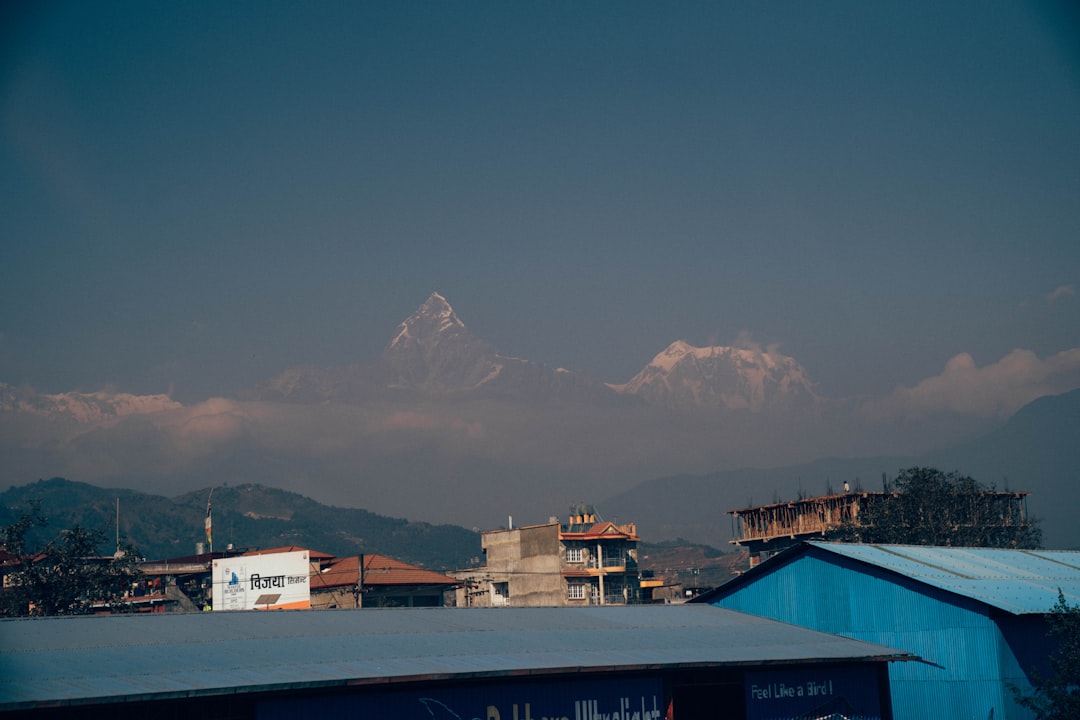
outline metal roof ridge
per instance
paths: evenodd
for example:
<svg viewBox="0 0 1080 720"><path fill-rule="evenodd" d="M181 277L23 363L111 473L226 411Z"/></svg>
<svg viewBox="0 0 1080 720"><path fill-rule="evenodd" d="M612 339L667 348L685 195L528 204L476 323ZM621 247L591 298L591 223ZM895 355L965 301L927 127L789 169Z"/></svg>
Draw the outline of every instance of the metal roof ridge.
<svg viewBox="0 0 1080 720"><path fill-rule="evenodd" d="M931 568L968 580L974 581L978 579L974 576L966 575L955 570L932 563L915 557L909 556L895 550L891 549L898 546L873 545L883 552L908 561ZM938 547L936 546L901 546L904 547Z"/></svg>
<svg viewBox="0 0 1080 720"><path fill-rule="evenodd" d="M1075 566L1048 555L1053 554L1074 553L1080 560L1080 551L1070 550L1054 550L1032 549L1018 549L1020 552L1056 564L1075 570L1080 570L1080 564Z"/></svg>

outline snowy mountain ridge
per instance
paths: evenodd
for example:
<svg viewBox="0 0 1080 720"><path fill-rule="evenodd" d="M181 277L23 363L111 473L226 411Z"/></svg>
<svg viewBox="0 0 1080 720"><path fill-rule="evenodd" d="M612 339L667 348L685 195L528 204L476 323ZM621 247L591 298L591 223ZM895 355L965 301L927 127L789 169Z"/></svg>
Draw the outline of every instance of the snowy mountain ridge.
<svg viewBox="0 0 1080 720"><path fill-rule="evenodd" d="M413 336L413 332L419 328L430 333L441 334L451 330L466 331L465 326L456 313L443 296L434 291L417 311L398 326L397 332L387 347L387 351L401 344L405 344L412 340L420 340Z"/></svg>
<svg viewBox="0 0 1080 720"><path fill-rule="evenodd" d="M374 399L408 395L433 398L496 397L533 402L565 402L596 405L650 404L670 409L713 408L756 412L811 406L819 400L804 370L794 359L772 351L731 347L696 347L680 340L672 343L626 384L608 384L584 372L552 367L501 353L489 343L473 335L442 294L434 291L414 313L401 323L375 364L326 368L304 365L287 369L238 395L241 399L305 404L326 402L361 403ZM166 395L134 395L109 391L44 395L0 385L0 410L64 416L88 423L135 413L149 413L182 407Z"/></svg>
<svg viewBox="0 0 1080 720"><path fill-rule="evenodd" d="M92 393L70 392L51 394L41 394L28 389L14 387L0 382L0 410L10 412L21 412L42 416L64 417L82 423L92 423L132 415L148 414L181 408L181 403L175 401L165 394L140 395L104 390Z"/></svg>
<svg viewBox="0 0 1080 720"><path fill-rule="evenodd" d="M812 407L820 401L805 370L792 358L773 351L723 346L696 347L680 340L672 343L626 384L609 386L621 393L636 395L651 404L677 409L696 407L718 407L759 411L780 406Z"/></svg>
<svg viewBox="0 0 1080 720"><path fill-rule="evenodd" d="M380 386L443 396L477 395L506 397L534 401L566 400L573 401L610 401L618 397L600 381L583 373L551 368L539 363L502 354L490 344L472 334L443 296L435 292L401 325L373 368L372 375Z"/></svg>

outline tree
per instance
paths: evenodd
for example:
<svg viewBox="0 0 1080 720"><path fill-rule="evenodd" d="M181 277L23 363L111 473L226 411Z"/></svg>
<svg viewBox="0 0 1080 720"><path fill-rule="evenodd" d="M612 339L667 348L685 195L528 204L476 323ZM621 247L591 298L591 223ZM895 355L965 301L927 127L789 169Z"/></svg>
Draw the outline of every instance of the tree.
<svg viewBox="0 0 1080 720"><path fill-rule="evenodd" d="M1059 644L1055 652L1049 658L1052 675L1048 679L1033 673L1033 692L1025 696L1013 686L1013 693L1021 706L1033 711L1037 720L1073 720L1080 717L1080 605L1069 605L1059 588L1058 601L1046 616L1049 627L1049 635L1057 639Z"/></svg>
<svg viewBox="0 0 1080 720"><path fill-rule="evenodd" d="M47 525L38 503L32 503L29 511L24 513L15 523L2 529L1 538L11 560L0 598L0 613L7 616L88 614L97 606L120 603L140 573L135 550L129 546L118 550L114 556L102 557L97 553L107 538L103 532L76 525L61 532L39 551L27 548L26 535L33 528Z"/></svg>
<svg viewBox="0 0 1080 720"><path fill-rule="evenodd" d="M970 477L954 472L945 473L934 468L912 467L901 471L892 484L889 492L868 494L860 506L858 514L829 535L831 539L855 542L947 546L1019 548L1038 548L1041 542L1041 531L1033 521L1024 516L1019 499L1012 493L995 491Z"/></svg>

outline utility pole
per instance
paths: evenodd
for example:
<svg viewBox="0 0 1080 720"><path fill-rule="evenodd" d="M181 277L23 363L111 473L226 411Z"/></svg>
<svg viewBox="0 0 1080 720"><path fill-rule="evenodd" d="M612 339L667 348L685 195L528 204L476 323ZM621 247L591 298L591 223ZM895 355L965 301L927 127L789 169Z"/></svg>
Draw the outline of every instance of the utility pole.
<svg viewBox="0 0 1080 720"><path fill-rule="evenodd" d="M212 555L213 551L212 526L211 502L214 488L212 487L209 494L208 499L206 515L204 524L205 526L206 537L209 547L209 551Z"/></svg>
<svg viewBox="0 0 1080 720"><path fill-rule="evenodd" d="M116 499L116 527L115 531L116 535L116 551L114 557L120 558L121 554L119 535L120 507L120 500L118 496Z"/></svg>

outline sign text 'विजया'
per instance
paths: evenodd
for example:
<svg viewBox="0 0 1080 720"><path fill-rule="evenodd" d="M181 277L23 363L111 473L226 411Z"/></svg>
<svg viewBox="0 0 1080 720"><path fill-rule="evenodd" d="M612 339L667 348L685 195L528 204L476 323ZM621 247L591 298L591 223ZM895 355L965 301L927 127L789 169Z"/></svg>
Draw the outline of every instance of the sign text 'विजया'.
<svg viewBox="0 0 1080 720"><path fill-rule="evenodd" d="M307 550L263 555L243 556L214 560L212 575L213 580L212 607L213 611L296 609L310 609L309 559Z"/></svg>

